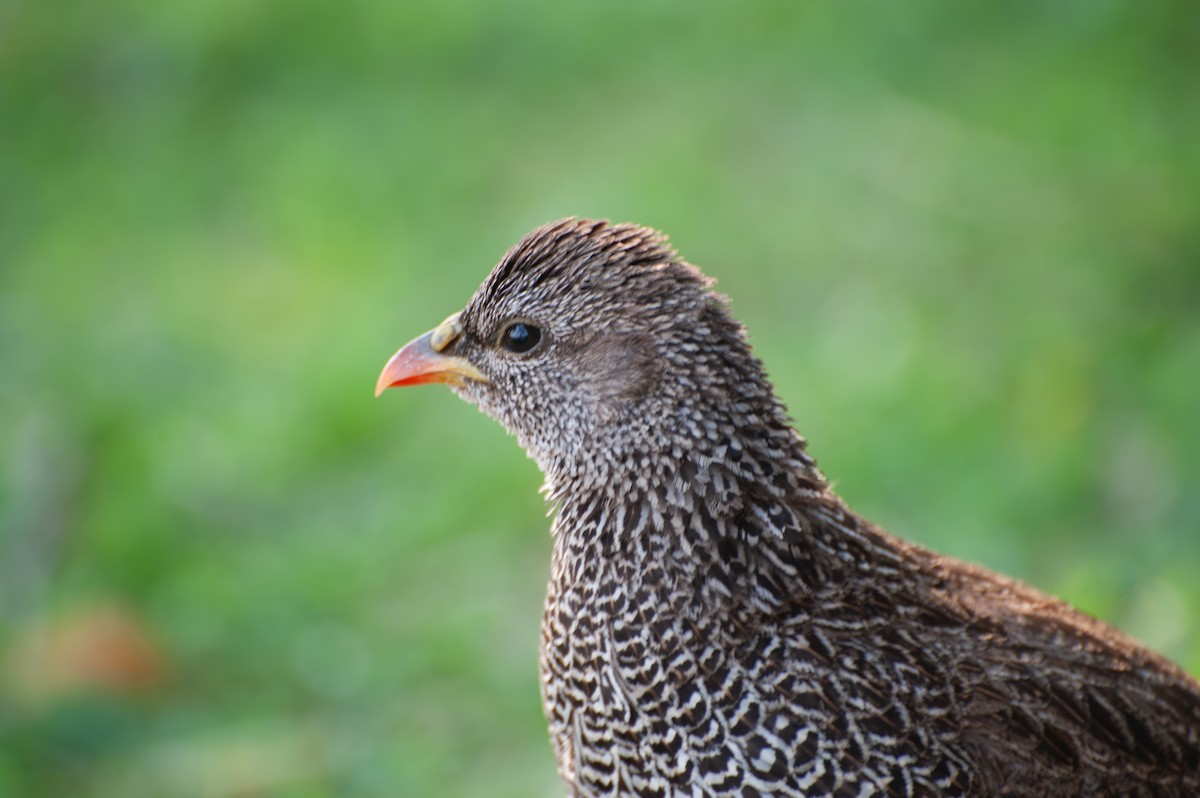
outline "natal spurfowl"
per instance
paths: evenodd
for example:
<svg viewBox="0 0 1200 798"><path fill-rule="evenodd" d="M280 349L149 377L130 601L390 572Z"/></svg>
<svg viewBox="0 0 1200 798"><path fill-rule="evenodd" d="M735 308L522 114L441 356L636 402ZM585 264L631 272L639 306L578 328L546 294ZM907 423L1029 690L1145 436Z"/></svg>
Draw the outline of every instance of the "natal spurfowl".
<svg viewBox="0 0 1200 798"><path fill-rule="evenodd" d="M787 416L724 299L654 231L633 225L569 219L536 229L510 250L462 310L400 350L385 367L376 388L442 381L508 428L540 467L555 508L553 558L541 636L541 692L559 768L573 795L734 796L1200 796L1200 685L1174 665L1113 629L1024 584L896 539L857 515L832 491Z"/></svg>

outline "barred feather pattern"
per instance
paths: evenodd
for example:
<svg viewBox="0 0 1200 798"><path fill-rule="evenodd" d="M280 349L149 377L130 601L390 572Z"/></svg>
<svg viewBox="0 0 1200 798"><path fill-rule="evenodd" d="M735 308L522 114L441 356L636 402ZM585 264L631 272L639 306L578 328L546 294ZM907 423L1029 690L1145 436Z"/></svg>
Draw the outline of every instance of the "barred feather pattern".
<svg viewBox="0 0 1200 798"><path fill-rule="evenodd" d="M461 334L448 352L471 362L488 381L466 381L454 389L512 431L546 476L544 491L557 509L540 660L543 703L559 768L573 796L1200 796L1200 686L1182 670L1113 629L1023 584L896 539L854 514L829 487L748 346L746 336L708 280L648 228L569 218L534 231L509 252L460 314ZM543 343L527 356L503 352L498 337L515 320L539 326Z"/></svg>

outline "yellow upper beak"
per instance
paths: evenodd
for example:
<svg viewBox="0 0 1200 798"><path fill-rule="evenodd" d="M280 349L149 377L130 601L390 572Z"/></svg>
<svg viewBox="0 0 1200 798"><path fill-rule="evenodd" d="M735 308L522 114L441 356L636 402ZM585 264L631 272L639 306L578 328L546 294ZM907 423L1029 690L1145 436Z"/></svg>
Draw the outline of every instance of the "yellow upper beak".
<svg viewBox="0 0 1200 798"><path fill-rule="evenodd" d="M462 334L462 328L456 313L434 329L408 343L395 354L384 367L378 379L375 390L376 397L388 388L429 383L446 383L461 385L468 379L484 382L489 380L471 363L463 358L440 354Z"/></svg>

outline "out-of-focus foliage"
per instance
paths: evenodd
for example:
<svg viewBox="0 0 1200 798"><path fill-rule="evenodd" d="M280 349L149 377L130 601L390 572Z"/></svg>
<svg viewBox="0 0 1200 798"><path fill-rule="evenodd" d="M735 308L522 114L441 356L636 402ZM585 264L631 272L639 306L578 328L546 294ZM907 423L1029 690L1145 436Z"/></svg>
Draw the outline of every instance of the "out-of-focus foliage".
<svg viewBox="0 0 1200 798"><path fill-rule="evenodd" d="M0 796L549 796L559 792L537 699L537 625L550 545L535 469L499 428L437 387L370 397L377 370L396 347L459 307L505 249L534 224L573 213L639 221L667 230L684 255L721 280L818 458L852 504L898 534L1020 576L1122 626L1197 671L1200 652L1200 19L1193 1L962 4L732 3L198 2L11 0L0 8Z"/></svg>

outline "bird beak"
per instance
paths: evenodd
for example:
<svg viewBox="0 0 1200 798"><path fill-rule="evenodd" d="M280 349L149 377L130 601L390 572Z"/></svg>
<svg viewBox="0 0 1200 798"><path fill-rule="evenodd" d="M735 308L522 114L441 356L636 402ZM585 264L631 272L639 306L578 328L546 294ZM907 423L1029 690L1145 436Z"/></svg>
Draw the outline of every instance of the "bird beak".
<svg viewBox="0 0 1200 798"><path fill-rule="evenodd" d="M380 395L386 388L431 383L447 383L453 385L463 385L467 379L488 383L487 378L471 363L463 358L440 354L462 334L462 327L456 313L431 331L413 340L398 351L388 362L383 369L376 384L375 395Z"/></svg>

